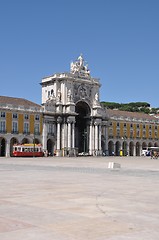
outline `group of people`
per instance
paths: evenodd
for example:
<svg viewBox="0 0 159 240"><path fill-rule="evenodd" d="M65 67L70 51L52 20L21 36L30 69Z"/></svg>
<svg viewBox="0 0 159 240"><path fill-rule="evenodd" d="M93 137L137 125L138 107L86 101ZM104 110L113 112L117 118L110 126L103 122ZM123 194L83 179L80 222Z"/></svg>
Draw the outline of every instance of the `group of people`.
<svg viewBox="0 0 159 240"><path fill-rule="evenodd" d="M158 159L159 155L159 152L155 151L151 151L151 159Z"/></svg>

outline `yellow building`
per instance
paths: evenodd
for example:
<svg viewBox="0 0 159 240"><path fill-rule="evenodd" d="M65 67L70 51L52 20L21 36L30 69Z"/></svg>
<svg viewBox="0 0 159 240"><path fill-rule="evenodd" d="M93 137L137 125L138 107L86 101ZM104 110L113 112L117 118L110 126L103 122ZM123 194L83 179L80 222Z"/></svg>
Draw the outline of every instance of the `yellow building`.
<svg viewBox="0 0 159 240"><path fill-rule="evenodd" d="M158 147L159 145L159 119L154 116L151 116L147 114L135 112L131 112L107 109L107 113L109 120L107 138L108 143L107 144L107 151L109 155L114 155L118 156L120 155L139 156L142 154L142 150L152 146L154 146Z"/></svg>
<svg viewBox="0 0 159 240"><path fill-rule="evenodd" d="M13 144L18 143L18 144L27 143L42 143L42 137L43 111L41 105L36 104L32 102L22 98L16 98L10 97L0 96L0 156L12 156L12 152Z"/></svg>

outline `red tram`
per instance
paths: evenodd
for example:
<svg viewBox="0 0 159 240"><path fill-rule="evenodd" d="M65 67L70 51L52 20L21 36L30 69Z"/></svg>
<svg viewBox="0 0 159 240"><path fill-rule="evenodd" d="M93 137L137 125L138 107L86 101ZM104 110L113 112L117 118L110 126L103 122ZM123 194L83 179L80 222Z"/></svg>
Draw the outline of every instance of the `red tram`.
<svg viewBox="0 0 159 240"><path fill-rule="evenodd" d="M28 143L30 144L14 144L13 147L13 156L16 157L41 157L45 154L43 154L43 149L41 144L34 144Z"/></svg>

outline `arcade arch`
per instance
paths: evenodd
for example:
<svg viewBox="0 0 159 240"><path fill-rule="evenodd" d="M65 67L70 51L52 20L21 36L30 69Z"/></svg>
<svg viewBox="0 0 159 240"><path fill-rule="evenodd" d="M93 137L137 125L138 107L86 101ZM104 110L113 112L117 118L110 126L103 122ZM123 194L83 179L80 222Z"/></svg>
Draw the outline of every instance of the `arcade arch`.
<svg viewBox="0 0 159 240"><path fill-rule="evenodd" d="M3 156L1 157L5 156L6 148L6 142L5 138L0 138L0 156Z"/></svg>
<svg viewBox="0 0 159 240"><path fill-rule="evenodd" d="M89 147L89 129L90 117L91 111L89 106L86 102L82 101L78 101L75 107L75 111L78 115L76 116L75 131L75 146L78 150L79 153L84 152L84 153L88 153Z"/></svg>
<svg viewBox="0 0 159 240"><path fill-rule="evenodd" d="M47 142L47 148L48 154L49 156L53 156L55 152L55 144L53 140L52 139L48 139Z"/></svg>

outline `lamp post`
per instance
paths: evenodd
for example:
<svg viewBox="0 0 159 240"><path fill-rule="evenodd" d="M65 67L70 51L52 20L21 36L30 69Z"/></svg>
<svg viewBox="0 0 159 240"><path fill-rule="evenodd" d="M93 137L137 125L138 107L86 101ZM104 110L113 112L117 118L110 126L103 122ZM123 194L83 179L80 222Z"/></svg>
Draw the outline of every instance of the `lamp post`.
<svg viewBox="0 0 159 240"><path fill-rule="evenodd" d="M84 138L84 156L86 152L86 147L87 135L87 131L85 129L83 134Z"/></svg>

